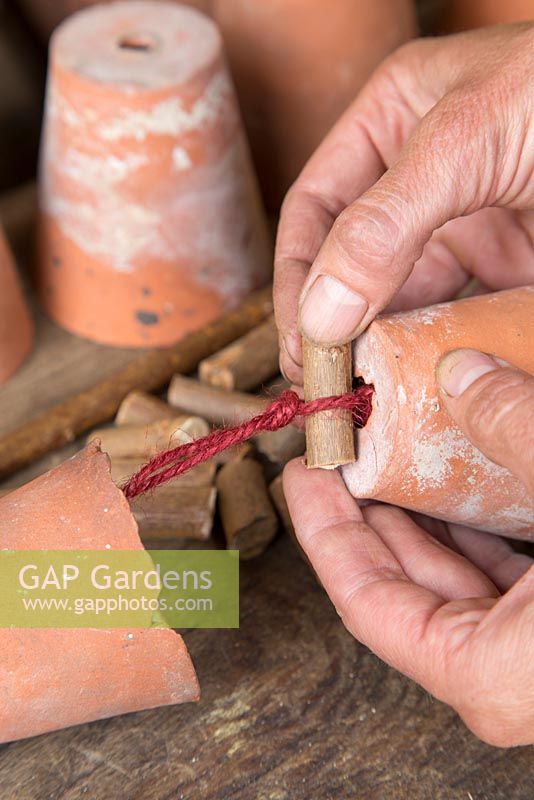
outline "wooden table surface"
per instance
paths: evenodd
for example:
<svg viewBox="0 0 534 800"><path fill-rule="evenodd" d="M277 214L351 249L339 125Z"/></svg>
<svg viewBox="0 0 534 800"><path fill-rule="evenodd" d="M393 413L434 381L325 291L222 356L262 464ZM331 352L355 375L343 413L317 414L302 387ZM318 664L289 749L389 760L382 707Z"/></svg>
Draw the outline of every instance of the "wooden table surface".
<svg viewBox="0 0 534 800"><path fill-rule="evenodd" d="M470 734L452 711L382 663L350 637L290 539L283 534L262 558L241 565L241 628L235 631L190 630L184 635L202 683L201 703L148 711L86 725L3 746L0 750L0 800L346 800L350 798L400 800L532 800L534 796L534 751L531 747L506 751L487 746ZM41 318L39 345L31 360L0 393L0 424L4 431L130 358L132 354L98 347L69 336ZM48 465L43 463L26 472L27 479ZM73 451L49 456L48 466ZM4 487L21 481L18 475Z"/></svg>
<svg viewBox="0 0 534 800"><path fill-rule="evenodd" d="M199 703L142 712L82 726L7 745L0 752L0 795L3 800L204 800L345 800L352 798L404 800L533 800L533 748L502 750L485 745L469 733L453 712L378 660L346 632L320 587L287 536L281 536L264 557L241 566L241 629L222 631L194 630L184 634L201 681L202 697Z"/></svg>

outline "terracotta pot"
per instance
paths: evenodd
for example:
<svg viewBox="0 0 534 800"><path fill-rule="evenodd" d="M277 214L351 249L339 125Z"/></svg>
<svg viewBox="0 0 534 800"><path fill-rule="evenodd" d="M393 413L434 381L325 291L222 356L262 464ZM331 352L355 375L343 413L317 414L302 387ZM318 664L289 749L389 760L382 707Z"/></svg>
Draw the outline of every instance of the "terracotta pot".
<svg viewBox="0 0 534 800"><path fill-rule="evenodd" d="M385 56L416 33L413 3L409 0L271 0L265 3L255 0L212 0L212 13L221 28L244 116L254 158L267 205L277 207L309 157Z"/></svg>
<svg viewBox="0 0 534 800"><path fill-rule="evenodd" d="M534 1L530 0L492 0L448 0L444 8L440 31L448 33L461 31L504 23L534 20Z"/></svg>
<svg viewBox="0 0 534 800"><path fill-rule="evenodd" d="M10 741L93 720L158 706L198 700L199 690L194 669L182 638L169 629L0 629L0 742ZM19 550L36 549L120 549L142 550L135 522L124 496L111 480L108 458L94 442L72 459L0 500L0 539L2 548Z"/></svg>
<svg viewBox="0 0 534 800"><path fill-rule="evenodd" d="M446 352L459 347L473 348L493 354L534 374L534 287L525 287L378 318L357 341L355 355L358 374L375 387L372 414L365 428L358 434L358 461L342 469L350 493L360 498L372 498L446 520L518 538L534 538L534 499L528 496L526 489L510 472L485 458L458 429L442 406L435 376L436 365Z"/></svg>
<svg viewBox="0 0 534 800"><path fill-rule="evenodd" d="M105 343L122 346L165 346L204 326L268 280L271 267L271 247L241 125L235 95L223 59L221 39L213 23L194 10L169 3L121 2L90 8L73 15L57 29L51 41L49 81L41 159L38 287L43 307L58 323L79 335Z"/></svg>
<svg viewBox="0 0 534 800"><path fill-rule="evenodd" d="M33 341L33 326L16 270L15 262L2 229L0 227L0 384L4 383L21 365L30 351Z"/></svg>

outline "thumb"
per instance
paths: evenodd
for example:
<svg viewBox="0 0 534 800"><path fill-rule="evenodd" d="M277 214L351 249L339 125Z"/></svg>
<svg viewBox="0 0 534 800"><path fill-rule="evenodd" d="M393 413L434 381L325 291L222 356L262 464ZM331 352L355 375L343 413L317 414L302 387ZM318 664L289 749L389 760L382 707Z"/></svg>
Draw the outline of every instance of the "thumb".
<svg viewBox="0 0 534 800"><path fill-rule="evenodd" d="M441 361L437 370L437 378L446 408L450 415L474 445L493 461L507 468L514 474L534 493L534 377L505 362L471 349L459 349L448 353Z"/></svg>

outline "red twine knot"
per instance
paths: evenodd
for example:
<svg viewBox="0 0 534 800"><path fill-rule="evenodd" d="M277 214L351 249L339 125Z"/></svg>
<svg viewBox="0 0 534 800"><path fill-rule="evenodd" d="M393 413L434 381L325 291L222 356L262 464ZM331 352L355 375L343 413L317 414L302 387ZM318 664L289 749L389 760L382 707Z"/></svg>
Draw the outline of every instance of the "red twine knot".
<svg viewBox="0 0 534 800"><path fill-rule="evenodd" d="M297 394L290 390L284 392L267 407L264 412L237 426L224 429L217 429L206 436L157 455L130 478L123 490L127 498L131 499L186 472L228 448L244 442L261 432L278 430L290 424L298 416L307 416L314 413L337 410L348 410L352 412L354 423L357 427L363 427L371 414L373 387L362 383L353 392L339 396L321 398L311 401L301 400Z"/></svg>

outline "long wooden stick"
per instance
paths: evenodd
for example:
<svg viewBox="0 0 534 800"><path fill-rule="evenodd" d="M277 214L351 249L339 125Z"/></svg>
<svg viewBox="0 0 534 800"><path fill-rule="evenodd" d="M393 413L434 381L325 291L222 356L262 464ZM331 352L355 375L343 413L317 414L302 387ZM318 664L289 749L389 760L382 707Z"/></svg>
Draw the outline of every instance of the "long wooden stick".
<svg viewBox="0 0 534 800"><path fill-rule="evenodd" d="M8 475L71 440L83 432L112 418L126 395L133 390L157 391L163 387L176 372L187 373L193 371L201 360L241 336L264 320L272 311L271 286L255 293L235 310L226 314L201 330L190 334L173 347L141 355L110 377L101 381L91 388L63 401L0 439L0 477Z"/></svg>
<svg viewBox="0 0 534 800"><path fill-rule="evenodd" d="M350 411L340 410L316 413L306 418L307 467L314 468L333 469L341 465L352 462L356 459L352 415ZM313 400L318 398L341 395L351 391L352 387L352 347L350 343L342 346L328 347L319 346L303 338L304 395L306 400Z"/></svg>

